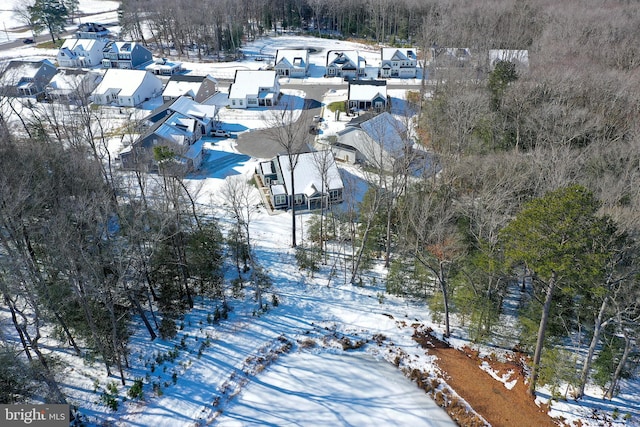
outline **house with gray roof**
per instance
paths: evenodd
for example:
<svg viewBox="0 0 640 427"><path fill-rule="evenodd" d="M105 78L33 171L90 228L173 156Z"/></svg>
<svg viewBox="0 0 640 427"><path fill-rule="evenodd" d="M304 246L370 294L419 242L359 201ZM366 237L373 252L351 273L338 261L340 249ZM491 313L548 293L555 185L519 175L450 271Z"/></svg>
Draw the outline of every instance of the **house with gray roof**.
<svg viewBox="0 0 640 427"><path fill-rule="evenodd" d="M79 69L60 69L45 88L46 98L53 101L59 101L75 103L83 103L87 101L90 95L97 87L102 80L103 76L101 72Z"/></svg>
<svg viewBox="0 0 640 427"><path fill-rule="evenodd" d="M214 105L205 104L201 104L186 96L180 96L165 103L151 112L144 120L151 125L165 119L174 113L178 113L196 120L200 128L200 134L205 135L210 134L212 130L216 128L218 108Z"/></svg>
<svg viewBox="0 0 640 427"><path fill-rule="evenodd" d="M183 66L182 62L178 61L172 61L165 58L160 58L154 60L143 68L155 75L162 76L172 76L179 73L183 72Z"/></svg>

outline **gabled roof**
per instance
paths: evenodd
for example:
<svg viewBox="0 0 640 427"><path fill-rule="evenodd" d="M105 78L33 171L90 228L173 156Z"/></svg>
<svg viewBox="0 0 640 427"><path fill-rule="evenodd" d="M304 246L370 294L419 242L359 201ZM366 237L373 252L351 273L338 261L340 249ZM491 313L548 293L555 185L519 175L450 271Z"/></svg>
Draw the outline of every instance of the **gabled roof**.
<svg viewBox="0 0 640 427"><path fill-rule="evenodd" d="M259 89L262 88L271 88L275 86L277 75L275 70L261 70L257 71L247 70L237 70L235 77L234 82L231 86L229 93L229 98L238 99L238 98L243 99L248 95L258 95Z"/></svg>
<svg viewBox="0 0 640 427"><path fill-rule="evenodd" d="M66 93L76 91L83 93L89 93L102 79L102 74L94 71L86 71L75 69L61 69L52 79L47 86L47 92L52 93Z"/></svg>
<svg viewBox="0 0 640 427"><path fill-rule="evenodd" d="M187 140L191 140L196 128L197 124L196 120L188 117L179 113L174 113L164 121L163 121L161 125L157 127L153 133L164 139L183 145L185 145Z"/></svg>
<svg viewBox="0 0 640 427"><path fill-rule="evenodd" d="M306 68L308 64L308 55L309 53L307 49L278 49L276 54L276 58L275 62L276 66L281 63L287 64L287 66L291 67L296 66L294 67Z"/></svg>
<svg viewBox="0 0 640 427"><path fill-rule="evenodd" d="M322 177L316 156L324 156L318 152L300 153L294 170L295 192L291 191L290 163L287 155L279 155L277 159L280 166L287 193L289 195L306 193L312 189L319 191L323 188ZM327 169L326 180L324 184L324 192L327 193L329 189L339 189L343 188L343 183L332 153L328 153L330 161Z"/></svg>
<svg viewBox="0 0 640 427"><path fill-rule="evenodd" d="M217 80L210 75L201 76L199 75L182 75L178 74L171 77L167 83L163 92L162 95L166 97L178 97L183 95L187 95L193 98L195 98L205 80L209 80L217 86Z"/></svg>
<svg viewBox="0 0 640 427"><path fill-rule="evenodd" d="M362 68L365 61L359 54L357 50L348 50L342 51L330 50L327 55L327 66L334 65L340 68Z"/></svg>
<svg viewBox="0 0 640 427"><path fill-rule="evenodd" d="M40 70L44 66L48 66L55 69L55 65L46 59L34 61L26 60L13 60L6 64L2 72L2 84L8 86L15 86L23 79L31 79L35 78Z"/></svg>
<svg viewBox="0 0 640 427"><path fill-rule="evenodd" d="M112 41L107 44L103 50L106 52L118 53L121 52L126 52L131 53L138 45L144 49L148 49L142 45L136 42L128 41Z"/></svg>
<svg viewBox="0 0 640 427"><path fill-rule="evenodd" d="M360 127L367 135L370 139L382 145L383 149L389 153L402 153L406 146L406 143L403 137L406 132L406 128L401 122L396 119L388 112L384 112L362 123Z"/></svg>
<svg viewBox="0 0 640 427"><path fill-rule="evenodd" d="M381 56L383 61L392 61L413 60L417 60L416 49L412 48L382 48Z"/></svg>
<svg viewBox="0 0 640 427"><path fill-rule="evenodd" d="M349 87L349 100L371 100L379 96L387 99L387 94L386 81L382 80L371 80L373 81L362 80L364 81L350 82Z"/></svg>
<svg viewBox="0 0 640 427"><path fill-rule="evenodd" d="M156 77L144 70L114 69L108 69L105 73L102 81L96 89L94 93L101 94L106 92L110 89L120 89L119 96L132 96L148 76L155 79Z"/></svg>
<svg viewBox="0 0 640 427"><path fill-rule="evenodd" d="M64 42L60 49L68 49L72 51L82 50L87 51L91 51L97 44L101 50L106 46L108 42L104 40L98 39L76 38L67 38Z"/></svg>
<svg viewBox="0 0 640 427"><path fill-rule="evenodd" d="M182 96L166 102L159 107L153 110L145 119L152 122L162 121L172 112L177 112L196 119L204 123L206 123L214 118L216 114L217 108L215 105L205 104L201 104L185 96Z"/></svg>

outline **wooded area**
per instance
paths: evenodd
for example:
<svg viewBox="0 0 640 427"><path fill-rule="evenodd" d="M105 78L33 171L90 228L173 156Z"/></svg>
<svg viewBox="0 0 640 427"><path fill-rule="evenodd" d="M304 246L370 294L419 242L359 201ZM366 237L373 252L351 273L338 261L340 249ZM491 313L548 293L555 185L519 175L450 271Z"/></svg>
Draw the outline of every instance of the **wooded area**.
<svg viewBox="0 0 640 427"><path fill-rule="evenodd" d="M178 1L122 0L122 32L144 43L147 25L159 55L173 49L180 55L236 55L244 40L259 37L269 31L291 29L397 45L414 44L424 52L433 47L469 48L474 60L460 67L438 69L421 94L410 97L419 116L416 141L432 153L437 165L416 178L416 157L398 159L391 174L374 164L365 172L370 188L360 204L346 199L341 213L322 210L310 226L311 240L297 250L300 267L316 270L325 262L329 245L351 265L343 280L354 283L375 259L383 259L388 269L387 292L426 300L448 336L453 320L478 342L494 340L502 305L515 286L519 289L521 334L517 349L531 355L533 393L538 382L571 385L575 397L580 397L588 380L600 385L611 399L622 377L637 374L640 307L640 139L638 114L640 102L640 4L622 0L555 1L291 0ZM195 295L213 299L218 317L225 315L229 302L226 296L254 284L259 308L263 305L260 291L271 283L253 254L249 227L253 212L244 183L231 181L225 191L227 210L236 223L226 235L208 210L196 204L181 176L162 170L157 174L120 174L106 148L107 132L101 112L87 105L62 110L24 105L6 96L0 99L0 292L12 318L20 349L3 343L0 352L0 402L26 401L36 386L46 388L52 401L64 402L52 369L39 347L42 325L54 325L59 339L80 353L86 350L125 381L131 317L141 318L150 338L174 336L180 314L192 307ZM488 49L528 49L529 67L516 69L504 64L489 68ZM228 284L222 277L225 258L237 267L237 279ZM564 349L563 343L584 350L583 359Z"/></svg>

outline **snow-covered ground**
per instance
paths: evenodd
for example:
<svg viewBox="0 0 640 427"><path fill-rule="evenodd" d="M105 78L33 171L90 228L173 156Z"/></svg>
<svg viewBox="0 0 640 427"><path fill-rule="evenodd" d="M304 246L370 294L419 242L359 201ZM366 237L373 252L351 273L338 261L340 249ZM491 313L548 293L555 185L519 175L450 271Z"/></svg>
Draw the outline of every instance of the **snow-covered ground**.
<svg viewBox="0 0 640 427"><path fill-rule="evenodd" d="M419 321L441 332L441 326L433 322L426 304L393 297L384 293L384 271L378 267L364 277L362 287L348 284L346 269L335 256L312 278L297 269L290 243L291 218L287 212L275 216L260 211L250 223L257 261L266 269L274 284L264 295L270 310L259 312L250 289L246 289L244 298L232 299L228 320L212 321L218 302L198 300L195 309L185 315L176 339L149 341L144 328L136 329L132 337L128 386L122 388L117 377L107 378L100 363L77 359L66 348L50 347L66 367L59 379L70 400L91 423L127 426L183 426L206 425L242 426L265 425L454 425L439 408L434 407L428 396L401 374L413 367L438 376L432 358L412 340L412 323ZM233 75L234 69L258 69L266 66L265 61L253 61L252 56L273 56L278 48L313 47L311 74L303 83L317 85L340 82L322 77L328 49L358 49L375 66L379 48L353 43L303 37L283 36L261 39L244 48L248 59L238 63L184 63L194 73L208 73L222 79ZM198 203L225 221L225 212L220 209L220 189L229 176L250 176L259 160L238 154L232 138L207 144L204 170L188 178L186 183L197 195ZM582 403L553 401L551 416L562 416L569 422L580 420L583 427L602 424L592 418L594 410L619 415L612 425L640 426L640 383L624 383L619 397L603 403L598 390L591 387ZM223 110L220 119L248 129L264 126L262 111ZM16 49L0 52L3 57L54 57L56 52L23 45ZM115 413L100 403L109 383L116 385L121 404ZM117 2L80 0L81 11L112 11ZM144 381L144 398L122 401L134 377ZM322 127L323 136L337 132L347 121L336 121L326 110ZM106 110L114 128L127 121L135 111ZM325 103L346 98L346 89L327 89ZM455 346L468 345L463 330L453 327ZM404 90L393 90L394 106L403 107ZM218 166L220 158L237 160L222 169ZM6 13L1 13L7 29L15 27ZM303 231L310 216L302 214L299 220ZM493 373L496 380L513 387L505 377ZM117 137L111 147L115 153L122 147ZM358 170L342 167L344 172L358 177ZM154 99L143 107L150 110L160 102ZM345 341L355 348L344 352ZM16 38L25 36L7 31ZM418 83L411 80L392 83ZM91 21L107 22L108 18ZM480 348L488 353L496 350Z"/></svg>

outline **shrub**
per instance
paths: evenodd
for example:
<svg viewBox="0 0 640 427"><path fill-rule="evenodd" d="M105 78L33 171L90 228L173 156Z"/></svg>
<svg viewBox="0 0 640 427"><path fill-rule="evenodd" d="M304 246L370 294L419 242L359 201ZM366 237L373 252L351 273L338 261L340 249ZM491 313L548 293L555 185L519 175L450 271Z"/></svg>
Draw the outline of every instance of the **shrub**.
<svg viewBox="0 0 640 427"><path fill-rule="evenodd" d="M170 339L174 338L177 334L177 328L176 324L174 320L166 317L163 317L160 324L159 331L160 335L162 339Z"/></svg>
<svg viewBox="0 0 640 427"><path fill-rule="evenodd" d="M127 393L128 396L133 399L142 399L143 397L143 379L141 378L136 378L133 384Z"/></svg>

